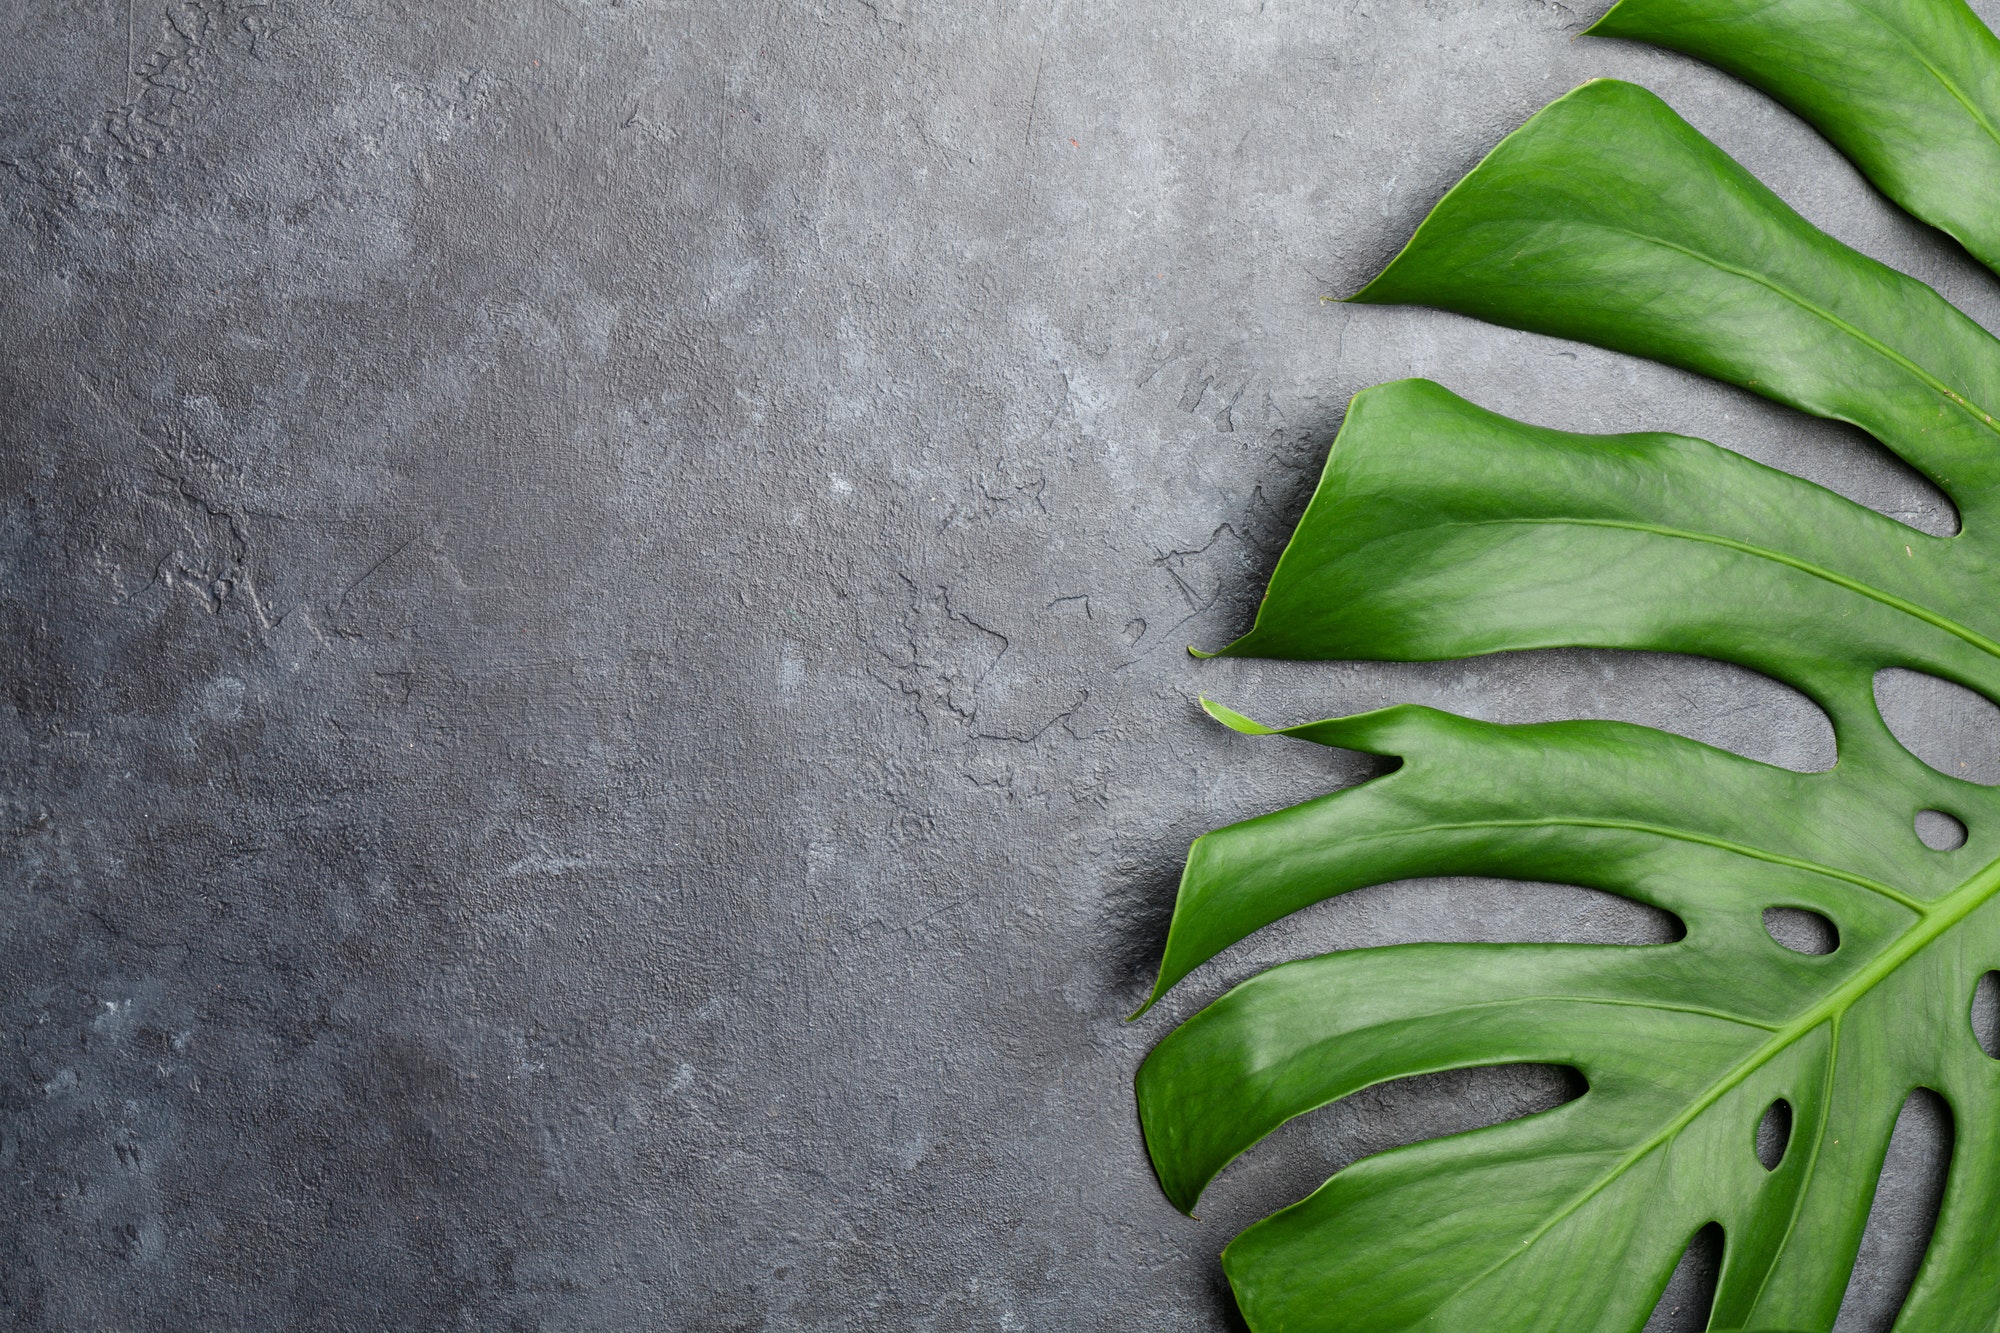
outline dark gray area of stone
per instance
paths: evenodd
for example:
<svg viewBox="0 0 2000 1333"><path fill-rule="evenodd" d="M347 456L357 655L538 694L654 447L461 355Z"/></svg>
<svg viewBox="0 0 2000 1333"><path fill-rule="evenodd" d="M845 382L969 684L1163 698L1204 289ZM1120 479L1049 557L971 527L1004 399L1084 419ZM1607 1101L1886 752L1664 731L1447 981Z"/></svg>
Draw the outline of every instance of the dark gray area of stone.
<svg viewBox="0 0 2000 1333"><path fill-rule="evenodd" d="M1700 1229L1691 1241L1668 1281L1667 1287L1645 1327L1644 1333L1677 1333L1681 1330L1704 1330L1708 1324L1719 1280L1724 1247L1724 1237L1719 1224L1711 1223Z"/></svg>
<svg viewBox="0 0 2000 1333"><path fill-rule="evenodd" d="M1226 953L1134 1025L1186 844L1204 830L1369 776L1372 760L1229 734L1199 715L1197 692L1279 721L1417 700L1498 721L1597 716L1645 722L1800 770L1832 764L1832 733L1803 697L1744 671L1683 659L1566 650L1433 665L1196 663L1182 649L1240 633L1354 390L1424 374L1494 409L1564 429L1680 429L1801 474L1930 532L1954 530L1949 502L1859 435L1663 367L1431 312L1338 305L1501 134L1587 76L1627 76L1654 89L1818 223L2000 324L2000 284L1877 197L1815 134L1757 94L1684 58L1576 36L1596 10L1541 0L946 5L935 0L766 3L45 0L0 13L0 199L4 200L5 877L0 879L0 1323L18 1329L1234 1329L1215 1254L1232 1233L1367 1152L1552 1106L1575 1092L1565 1070L1468 1071L1375 1088L1289 1126L1219 1180L1197 1223L1165 1204L1140 1148L1129 1079L1169 1026L1234 981L1301 952L1416 939L1661 941L1663 915L1585 890L1459 880L1379 887L1301 914ZM1842 1328L1884 1328L1920 1237L1946 1131L1907 1113ZM1969 723L1919 681L1897 724L1913 744L1976 761ZM1688 1262L1653 1326L1689 1328L1702 1269Z"/></svg>
<svg viewBox="0 0 2000 1333"><path fill-rule="evenodd" d="M1771 1103L1760 1121L1756 1132L1755 1151L1760 1163L1767 1171L1776 1169L1782 1162L1788 1150L1793 1124L1792 1109L1789 1102L1781 1098Z"/></svg>
<svg viewBox="0 0 2000 1333"><path fill-rule="evenodd" d="M1986 786L2000 784L2000 707L1960 685L1919 672L1890 667L1876 674L1875 692L1884 720L1912 752L1937 770Z"/></svg>
<svg viewBox="0 0 2000 1333"><path fill-rule="evenodd" d="M1971 1013L1971 1022L1976 1039L1986 1053L2000 1060L2000 972L1988 972L1982 976L1975 987Z"/></svg>
<svg viewBox="0 0 2000 1333"><path fill-rule="evenodd" d="M1964 823L1954 816L1932 809L1917 811L1913 821L1913 827L1920 841L1933 850L1942 851L1956 850L1967 842L1968 831Z"/></svg>
<svg viewBox="0 0 2000 1333"><path fill-rule="evenodd" d="M1910 1094L1896 1121L1857 1261L1833 1333L1853 1333L1890 1327L1913 1280L1938 1212L1951 1159L1952 1111L1935 1092L1919 1088Z"/></svg>
<svg viewBox="0 0 2000 1333"><path fill-rule="evenodd" d="M1777 943L1796 952L1809 955L1824 955L1833 953L1839 947L1839 931L1834 922L1819 913L1802 909L1781 906L1764 909L1762 916L1766 930Z"/></svg>

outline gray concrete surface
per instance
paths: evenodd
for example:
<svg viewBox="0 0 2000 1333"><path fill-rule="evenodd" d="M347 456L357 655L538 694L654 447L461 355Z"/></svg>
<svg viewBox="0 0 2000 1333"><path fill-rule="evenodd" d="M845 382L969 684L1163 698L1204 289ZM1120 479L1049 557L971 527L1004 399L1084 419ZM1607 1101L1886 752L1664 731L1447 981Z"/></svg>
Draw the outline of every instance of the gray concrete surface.
<svg viewBox="0 0 2000 1333"><path fill-rule="evenodd" d="M1456 881L1372 889L1274 928L1202 969L1163 1010L1132 1026L1187 841L1208 828L1366 776L1364 760L1230 735L1196 713L1197 691L1282 721L1414 699L1489 718L1626 717L1803 769L1832 761L1825 720L1782 686L1705 662L1574 651L1425 666L1196 663L1181 650L1239 632L1352 391L1425 374L1495 409L1568 429L1679 428L1798 472L1924 528L1950 530L1949 506L1860 437L1670 370L1436 313L1339 306L1486 147L1552 97L1594 74L1648 84L1817 221L2000 325L2000 285L1881 201L1811 132L1754 93L1685 59L1575 36L1597 10L1548 0L754 3L22 0L0 12L5 478L6 875L0 881L0 1322L17 1329L1233 1329L1215 1254L1231 1233L1367 1151L1560 1101L1560 1070L1449 1075L1376 1089L1291 1126L1219 1182L1199 1223L1166 1205L1142 1155L1128 1081L1175 1018L1266 963L1325 947L1417 939L1659 939L1651 912L1580 890ZM1881 1327L1880 1307L1924 1218L1905 1201L1882 1209L1843 1327ZM1936 1173L1941 1132L1910 1115L1895 1158L1905 1194ZM1969 723L1920 694L1906 724L1957 754ZM1655 1326L1696 1327L1692 1259Z"/></svg>

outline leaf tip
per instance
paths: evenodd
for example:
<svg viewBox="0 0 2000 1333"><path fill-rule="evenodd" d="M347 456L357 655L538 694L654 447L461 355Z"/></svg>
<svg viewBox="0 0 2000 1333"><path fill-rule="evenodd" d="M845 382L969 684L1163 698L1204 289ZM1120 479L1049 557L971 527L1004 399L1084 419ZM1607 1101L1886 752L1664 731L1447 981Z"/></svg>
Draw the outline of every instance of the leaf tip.
<svg viewBox="0 0 2000 1333"><path fill-rule="evenodd" d="M1342 304L1363 304L1396 303L1392 300L1385 302L1371 294L1383 275L1379 274L1354 292L1338 299Z"/></svg>
<svg viewBox="0 0 2000 1333"><path fill-rule="evenodd" d="M1615 3L1602 15L1579 33L1575 34L1572 39L1576 36L1620 36L1624 34L1612 31L1616 26L1614 19L1622 5L1622 0L1619 3Z"/></svg>
<svg viewBox="0 0 2000 1333"><path fill-rule="evenodd" d="M1129 1023L1137 1020L1149 1012L1184 973L1171 976L1166 971L1167 958L1162 957L1161 965L1148 995L1138 1008L1126 1016L1125 1021Z"/></svg>
<svg viewBox="0 0 2000 1333"><path fill-rule="evenodd" d="M1246 735L1273 735L1280 734L1278 729L1267 726L1203 696L1198 698L1200 705L1210 717L1233 730Z"/></svg>

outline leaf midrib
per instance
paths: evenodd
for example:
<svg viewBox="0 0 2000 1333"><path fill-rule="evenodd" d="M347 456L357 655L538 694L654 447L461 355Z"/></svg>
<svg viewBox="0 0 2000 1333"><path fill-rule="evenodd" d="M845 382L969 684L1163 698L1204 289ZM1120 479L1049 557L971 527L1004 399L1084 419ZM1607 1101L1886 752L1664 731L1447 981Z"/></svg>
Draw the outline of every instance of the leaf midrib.
<svg viewBox="0 0 2000 1333"><path fill-rule="evenodd" d="M1685 1130L1695 1119L1773 1059L1826 1021L1837 1023L1859 999L2000 891L2000 859L1995 859L1943 898L1920 910L1918 919L1881 953L1798 1018L1775 1031L1772 1037L1709 1087L1687 1109L1637 1147L1603 1177L1524 1239L1520 1248L1499 1259L1456 1289L1448 1301L1458 1297L1533 1247L1548 1232L1618 1180L1638 1162Z"/></svg>

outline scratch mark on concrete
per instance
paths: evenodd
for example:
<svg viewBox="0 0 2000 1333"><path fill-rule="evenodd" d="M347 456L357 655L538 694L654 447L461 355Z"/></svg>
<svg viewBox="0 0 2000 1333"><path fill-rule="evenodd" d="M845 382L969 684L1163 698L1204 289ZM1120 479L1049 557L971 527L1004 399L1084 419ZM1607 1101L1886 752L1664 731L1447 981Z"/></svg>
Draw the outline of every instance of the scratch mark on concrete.
<svg viewBox="0 0 2000 1333"><path fill-rule="evenodd" d="M344 606L349 595L397 557L413 543L415 539L414 533L378 560L364 572L345 587L335 603L336 607Z"/></svg>
<svg viewBox="0 0 2000 1333"><path fill-rule="evenodd" d="M1029 103L1027 117L1022 140L1024 146L1030 143L1039 96L1039 92L1045 67L1045 61L1039 61Z"/></svg>

